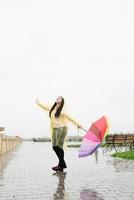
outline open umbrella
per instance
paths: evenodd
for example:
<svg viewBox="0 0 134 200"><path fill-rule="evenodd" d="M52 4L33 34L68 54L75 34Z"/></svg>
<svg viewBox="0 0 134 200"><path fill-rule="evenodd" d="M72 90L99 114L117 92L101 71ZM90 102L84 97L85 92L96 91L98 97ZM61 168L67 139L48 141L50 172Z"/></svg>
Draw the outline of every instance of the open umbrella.
<svg viewBox="0 0 134 200"><path fill-rule="evenodd" d="M87 130L85 135L84 135L82 143L79 150L79 157L84 157L90 155L98 148L105 137L108 131L109 125L107 118L104 116L102 117L93 123L92 122L91 126L88 131Z"/></svg>

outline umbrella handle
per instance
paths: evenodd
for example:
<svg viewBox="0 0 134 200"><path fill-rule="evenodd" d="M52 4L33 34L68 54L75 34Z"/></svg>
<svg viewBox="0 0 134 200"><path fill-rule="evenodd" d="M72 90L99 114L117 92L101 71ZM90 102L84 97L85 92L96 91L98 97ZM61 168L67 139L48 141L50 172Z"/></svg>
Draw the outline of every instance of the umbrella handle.
<svg viewBox="0 0 134 200"><path fill-rule="evenodd" d="M85 132L89 132L83 128L79 128L85 131Z"/></svg>

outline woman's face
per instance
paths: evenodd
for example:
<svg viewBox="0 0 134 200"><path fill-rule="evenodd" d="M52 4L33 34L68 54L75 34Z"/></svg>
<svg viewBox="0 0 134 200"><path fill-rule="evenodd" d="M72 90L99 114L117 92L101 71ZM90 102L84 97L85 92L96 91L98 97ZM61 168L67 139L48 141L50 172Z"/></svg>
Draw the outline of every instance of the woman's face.
<svg viewBox="0 0 134 200"><path fill-rule="evenodd" d="M56 103L57 104L61 104L62 100L62 97L60 95L58 98L57 96Z"/></svg>

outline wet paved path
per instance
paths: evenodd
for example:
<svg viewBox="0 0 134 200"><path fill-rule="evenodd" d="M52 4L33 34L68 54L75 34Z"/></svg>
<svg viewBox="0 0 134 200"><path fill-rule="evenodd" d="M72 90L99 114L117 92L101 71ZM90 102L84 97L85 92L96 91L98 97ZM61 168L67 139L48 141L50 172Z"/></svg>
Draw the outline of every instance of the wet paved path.
<svg viewBox="0 0 134 200"><path fill-rule="evenodd" d="M78 158L78 148L67 148L66 150L65 157L68 167L64 172L54 173L51 169L51 167L57 164L57 159L53 151L52 151L50 143L44 143L24 142L13 151L6 155L0 156L0 200L29 200L33 199L40 200L105 200L134 200L134 161L127 161L110 157L107 153L103 154L102 148L95 154L91 156L84 158Z"/></svg>

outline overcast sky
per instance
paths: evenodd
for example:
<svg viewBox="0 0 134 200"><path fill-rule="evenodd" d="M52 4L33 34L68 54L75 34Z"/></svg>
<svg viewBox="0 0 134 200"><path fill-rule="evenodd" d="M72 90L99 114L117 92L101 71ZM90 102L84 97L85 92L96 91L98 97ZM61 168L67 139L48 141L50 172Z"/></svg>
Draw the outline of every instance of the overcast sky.
<svg viewBox="0 0 134 200"><path fill-rule="evenodd" d="M49 120L48 115L35 104L35 99L38 98L47 104L52 105L57 96L61 95L65 98L67 111L83 125L87 130L93 121L104 115L108 116L110 120L110 131L113 132L134 132L134 14L133 10L134 4L133 0L128 1L120 0L100 0L88 1L70 0L66 1L44 0L25 0L21 1L15 0L0 1L0 104L0 125L5 127L5 133L9 135L19 135L23 137L28 137L35 136L40 137L49 135ZM69 134L76 135L77 130L70 125Z"/></svg>

